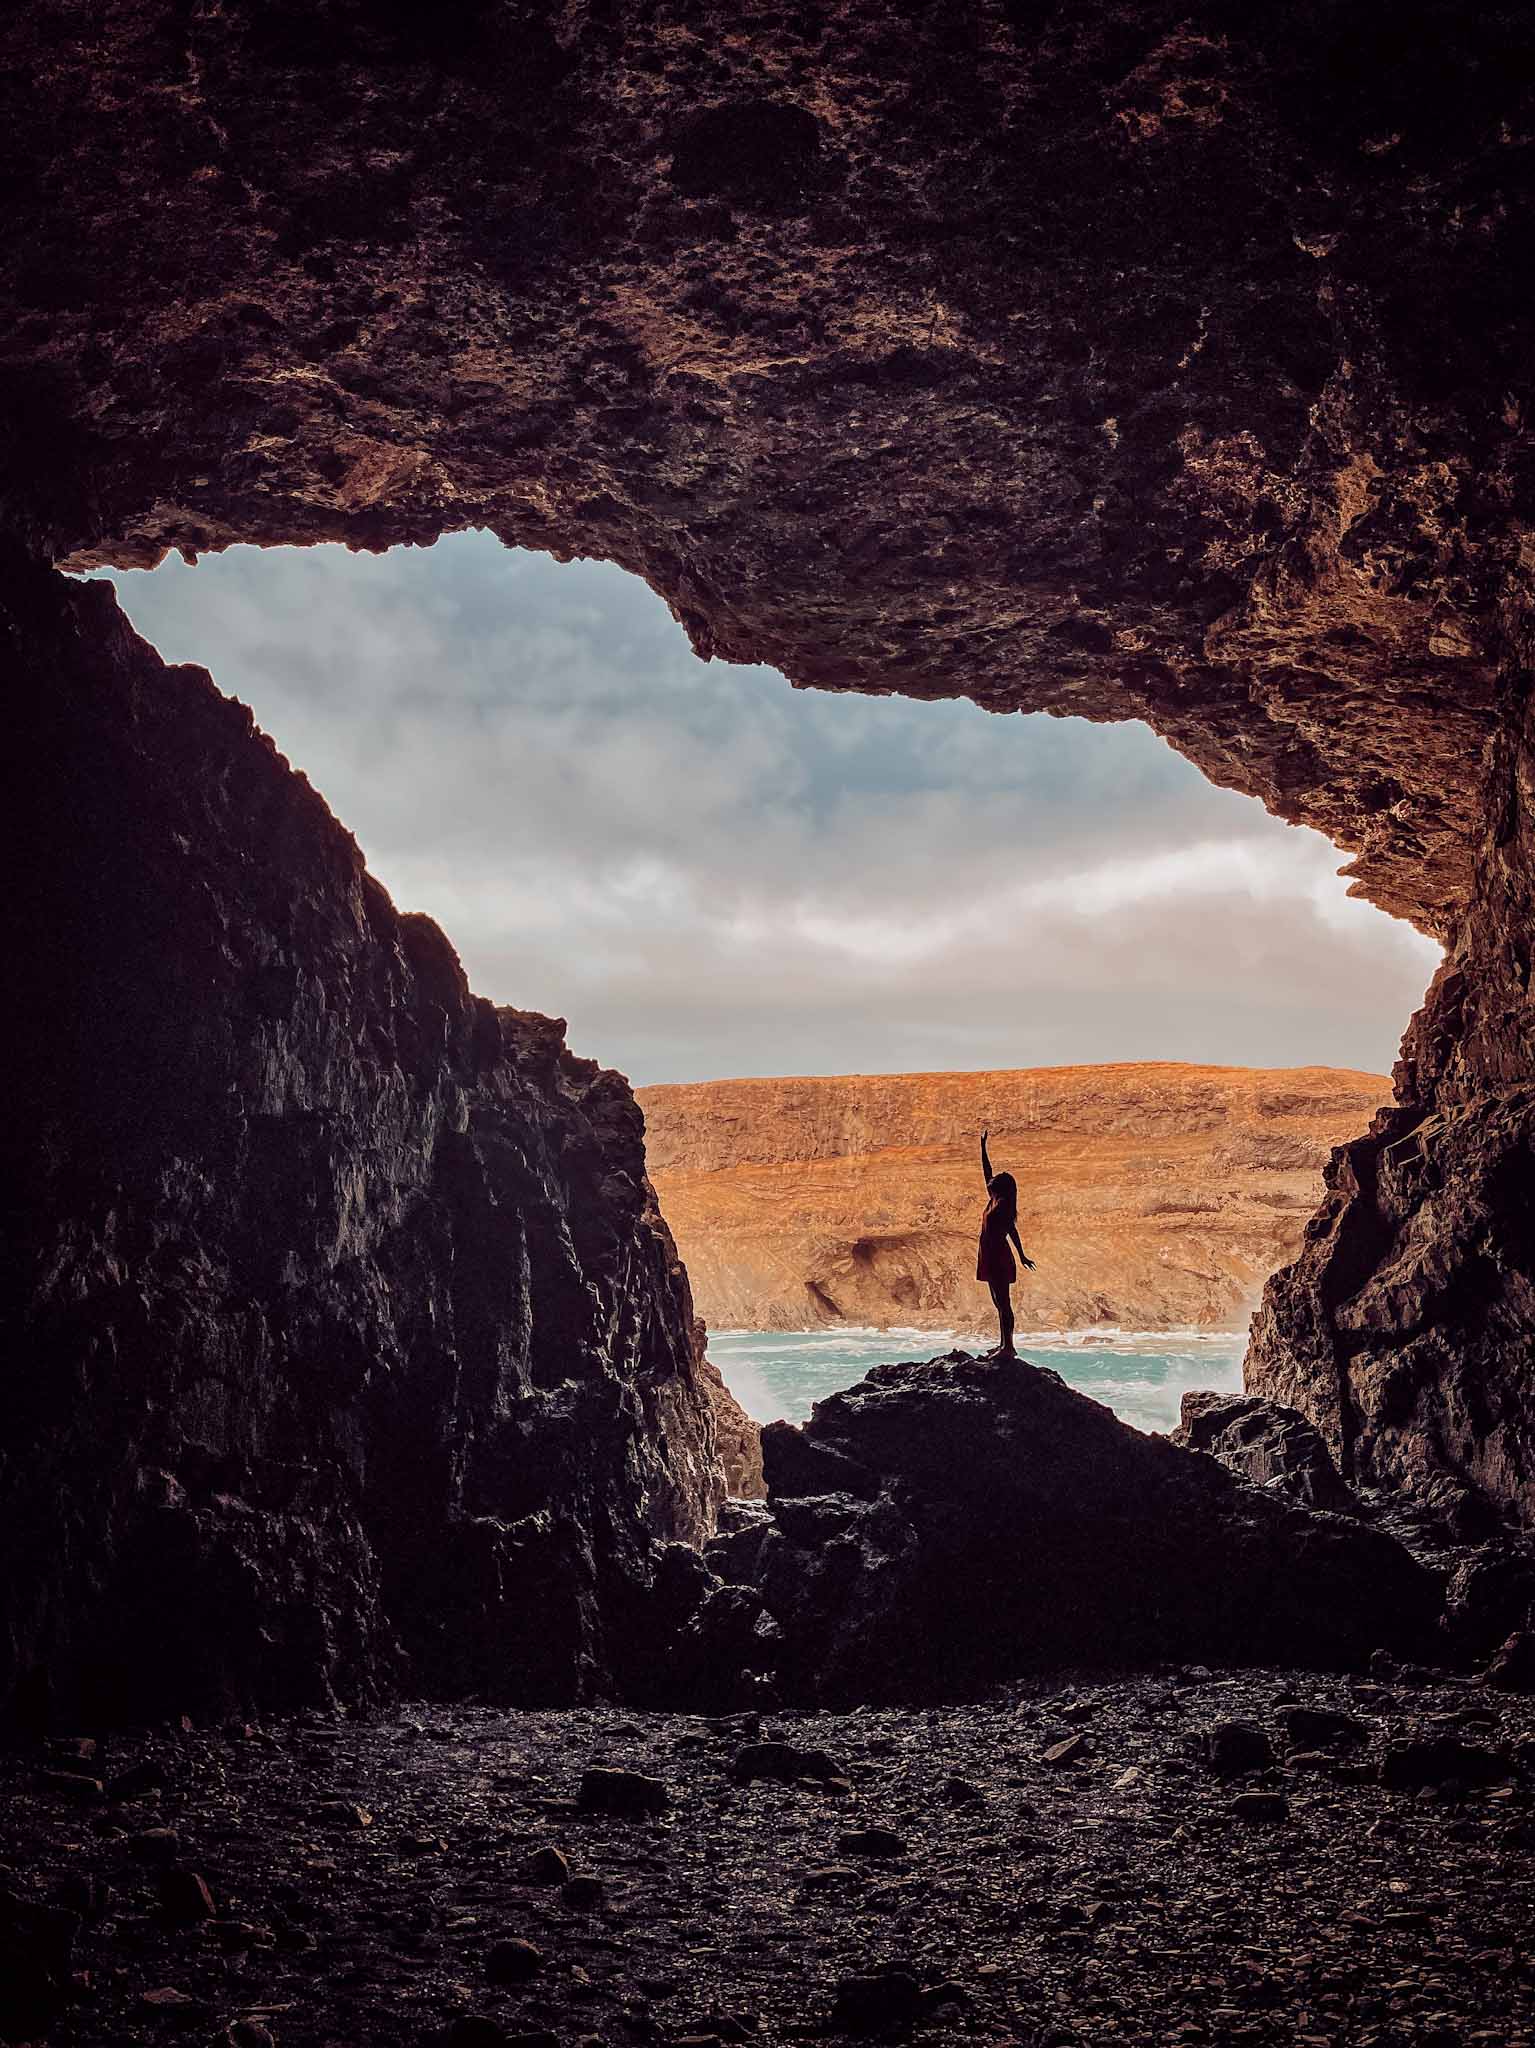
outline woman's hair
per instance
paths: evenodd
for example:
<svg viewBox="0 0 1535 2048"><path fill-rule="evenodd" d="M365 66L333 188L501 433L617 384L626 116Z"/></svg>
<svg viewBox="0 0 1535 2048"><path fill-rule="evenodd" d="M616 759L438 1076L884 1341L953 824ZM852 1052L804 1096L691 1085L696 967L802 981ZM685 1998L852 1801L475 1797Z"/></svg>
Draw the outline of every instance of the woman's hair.
<svg viewBox="0 0 1535 2048"><path fill-rule="evenodd" d="M1000 1172L992 1176L989 1186L992 1207L1005 1212L1010 1222L1016 1220L1018 1195L1016 1181L1012 1173Z"/></svg>

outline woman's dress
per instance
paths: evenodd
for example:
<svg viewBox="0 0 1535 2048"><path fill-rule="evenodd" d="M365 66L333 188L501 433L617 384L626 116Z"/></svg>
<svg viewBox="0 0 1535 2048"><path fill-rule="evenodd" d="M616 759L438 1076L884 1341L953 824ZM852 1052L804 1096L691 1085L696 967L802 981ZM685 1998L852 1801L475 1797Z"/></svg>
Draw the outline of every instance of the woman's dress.
<svg viewBox="0 0 1535 2048"><path fill-rule="evenodd" d="M976 1280L989 1284L998 1283L1010 1285L1016 1280L1016 1267L1008 1242L1008 1222L1004 1211L988 1208L983 1217L980 1229Z"/></svg>

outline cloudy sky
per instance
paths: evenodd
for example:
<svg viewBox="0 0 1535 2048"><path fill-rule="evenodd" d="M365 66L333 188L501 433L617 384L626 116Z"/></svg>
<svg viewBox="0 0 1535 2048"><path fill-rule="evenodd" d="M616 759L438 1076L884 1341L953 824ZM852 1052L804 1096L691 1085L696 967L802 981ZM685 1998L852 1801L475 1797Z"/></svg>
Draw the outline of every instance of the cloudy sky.
<svg viewBox="0 0 1535 2048"><path fill-rule="evenodd" d="M569 1018L572 1046L645 1082L740 1075L999 1067L1145 1058L1387 1069L1437 957L1427 940L1345 895L1335 848L1212 786L1145 727L986 714L967 702L936 705L795 691L773 670L697 662L661 599L611 565L555 563L474 534L375 558L338 549L238 551L112 578L130 618L167 658L206 665L325 794L401 907L430 912L454 940L479 993Z"/></svg>

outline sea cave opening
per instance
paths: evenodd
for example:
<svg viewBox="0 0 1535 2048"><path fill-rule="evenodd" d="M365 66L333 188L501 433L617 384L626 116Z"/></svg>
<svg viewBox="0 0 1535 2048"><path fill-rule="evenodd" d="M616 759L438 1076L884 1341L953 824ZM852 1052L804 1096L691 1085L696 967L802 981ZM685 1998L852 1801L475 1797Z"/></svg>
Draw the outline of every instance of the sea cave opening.
<svg viewBox="0 0 1535 2048"><path fill-rule="evenodd" d="M793 690L775 669L700 662L663 599L609 562L559 562L468 531L427 549L249 548L110 575L130 619L166 660L203 664L320 790L398 904L442 925L478 994L566 1020L572 1048L628 1075L647 1114L649 1166L727 1384L755 1423L792 1419L878 1361L981 1344L992 1309L974 1275L975 1135L986 1124L1025 1184L1020 1222L1041 1256L1018 1305L1028 1353L1144 1429L1172 1428L1184 1390L1239 1387L1247 1318L1269 1273L1295 1253L1328 1154L1387 1100L1394 1045L1439 956L1435 944L1346 890L1331 843L1212 783L1145 725L986 712L967 700Z"/></svg>

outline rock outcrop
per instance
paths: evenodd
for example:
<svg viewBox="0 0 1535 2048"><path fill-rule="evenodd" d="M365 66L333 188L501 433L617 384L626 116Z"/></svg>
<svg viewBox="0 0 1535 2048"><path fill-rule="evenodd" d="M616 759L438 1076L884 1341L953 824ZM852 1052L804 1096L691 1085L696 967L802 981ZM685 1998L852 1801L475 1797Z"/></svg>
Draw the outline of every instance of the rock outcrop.
<svg viewBox="0 0 1535 2048"><path fill-rule="evenodd" d="M705 1356L699 1369L712 1406L717 1450L728 1496L733 1499L760 1499L765 1495L760 1429L732 1394L717 1366Z"/></svg>
<svg viewBox="0 0 1535 2048"><path fill-rule="evenodd" d="M475 1001L440 930L396 911L320 798L201 670L165 667L120 616L110 591L6 561L4 608L12 849L5 952L13 967L0 1304L7 1381L0 1449L0 1711L143 1714L359 1698L405 1676L427 1690L558 1701L618 1683L649 1650L643 1610L661 1544L704 1537L723 1491L685 1277L645 1176L641 1117L623 1080L567 1052L560 1023Z"/></svg>
<svg viewBox="0 0 1535 2048"><path fill-rule="evenodd" d="M1339 1474L1317 1429L1297 1412L1251 1396L1226 1394L1205 1390L1184 1393L1179 1427L1170 1434L1173 1443L1214 1456L1249 1482L1295 1499L1308 1506L1331 1513L1356 1513L1358 1502Z"/></svg>
<svg viewBox="0 0 1535 2048"><path fill-rule="evenodd" d="M994 1330L991 1298L974 1277L981 1185L975 1139L990 1124L994 1159L1020 1180L1020 1233L1038 1268L1020 1284L1017 1305L1024 1328L1245 1326L1266 1277L1300 1249L1303 1228L1321 1193L1323 1163L1390 1095L1384 1077L1322 1068L1263 1070L1143 1062L996 1072L738 1080L641 1088L649 1168L687 1266L699 1310L715 1327L798 1328L839 1320L877 1327Z"/></svg>
<svg viewBox="0 0 1535 2048"><path fill-rule="evenodd" d="M1133 1430L1045 1369L957 1354L927 1362L885 1366L818 1405L802 1431L778 1422L762 1432L769 1514L725 1533L708 1553L722 1573L750 1579L782 1634L777 1677L790 1697L830 1702L960 1693L999 1678L1062 1665L1129 1665L1177 1659L1319 1668L1361 1666L1375 1648L1419 1656L1432 1647L1444 1589L1390 1537L1342 1516L1317 1513L1242 1481L1217 1461Z"/></svg>
<svg viewBox="0 0 1535 2048"><path fill-rule="evenodd" d="M1148 0L916 9L860 0L739 10L683 0L472 0L450 9L332 0L20 0L5 16L0 167L16 228L0 252L0 530L41 562L137 564L241 541L422 542L475 523L519 544L617 560L662 590L703 654L774 663L800 683L1149 722L1218 780L1334 837L1368 895L1446 941L1451 962L1409 1043L1398 1112L1346 1157L1302 1259L1270 1285L1253 1384L1313 1418L1350 1470L1464 1487L1532 1521L1527 1092L1535 1083L1529 990L1535 795L1529 728L1529 277L1535 20L1425 0L1367 14L1308 1L1192 13ZM133 1077L151 1056L188 1087L142 1106L176 1128L210 1070L200 978L217 960L174 950L158 893L71 898L101 852L102 821L62 794L6 872L27 961L50 932L100 935L121 979L79 1028ZM94 1167L52 1138L48 1094L12 1106L27 1157L53 1163L33 1227L88 1263L106 1242L104 1185L149 1171L102 1081ZM322 1261L301 1191L334 1141L321 1101L294 1197L250 1163L272 1276ZM160 1203L244 1204L245 1136L231 1115L228 1151L166 1148ZM232 930L303 896L284 843L249 823L255 856L222 881ZM365 997L334 952L311 983L274 955L252 1001L351 1023ZM217 869L223 784L180 788L162 858ZM88 1395L21 1367L23 1430L94 1430ZM178 757L168 716L108 790L147 816ZM435 941L410 926L410 978L468 1040L475 1033ZM19 1021L39 1070L88 1052L44 988ZM233 1312L187 1312L184 1329L144 1340L170 1376L182 1348L232 1343ZM397 1064L372 1041L328 1070L342 1099L364 1105ZM125 1330L145 1292L138 1245L98 1252ZM77 608L61 662L110 661L111 613ZM586 1272L579 1232L619 1200L598 1178L569 1192L570 1271ZM609 1279L591 1308L623 1342L651 1294ZM358 1439L360 1403L321 1376L304 1383L338 1436ZM349 1389L360 1348L326 1326L318 1352ZM28 572L8 568L0 605L28 605ZM177 1241L187 1289L201 1271L195 1231ZM53 678L25 666L12 693L45 697ZM130 1445L132 1396L99 1427ZM174 986L135 934L185 966Z"/></svg>

